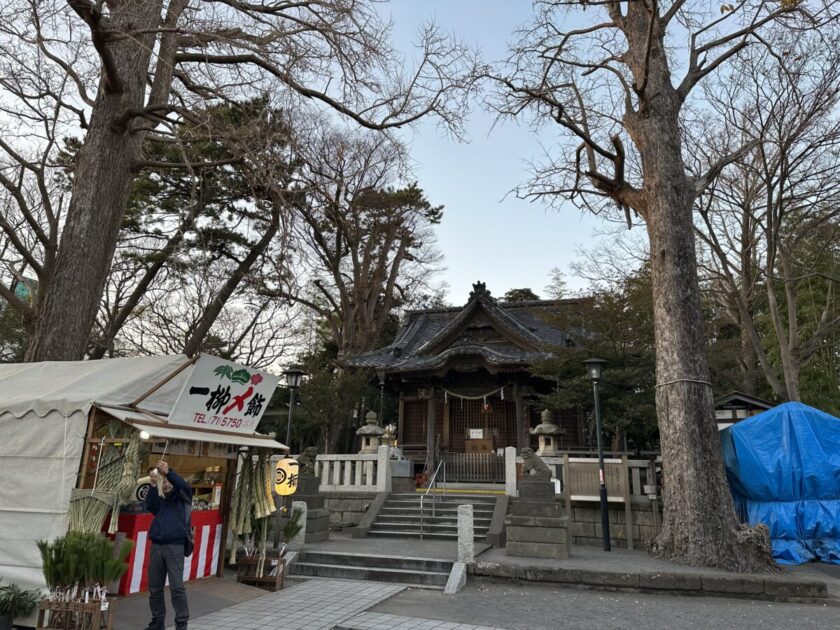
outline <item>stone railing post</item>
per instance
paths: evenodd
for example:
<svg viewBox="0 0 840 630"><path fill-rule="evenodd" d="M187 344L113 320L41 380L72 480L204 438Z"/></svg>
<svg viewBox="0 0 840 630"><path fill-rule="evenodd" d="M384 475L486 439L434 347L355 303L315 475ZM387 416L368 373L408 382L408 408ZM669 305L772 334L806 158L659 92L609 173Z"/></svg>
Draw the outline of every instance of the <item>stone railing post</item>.
<svg viewBox="0 0 840 630"><path fill-rule="evenodd" d="M474 526L473 507L470 503L465 505L459 505L457 509L458 545L458 561L469 564L474 562Z"/></svg>
<svg viewBox="0 0 840 630"><path fill-rule="evenodd" d="M505 485L506 495L516 497L517 493L516 466L516 448L510 446L505 448Z"/></svg>
<svg viewBox="0 0 840 630"><path fill-rule="evenodd" d="M390 462L390 447L387 445L382 445L378 447L377 454L376 489L376 493L390 493L392 488Z"/></svg>

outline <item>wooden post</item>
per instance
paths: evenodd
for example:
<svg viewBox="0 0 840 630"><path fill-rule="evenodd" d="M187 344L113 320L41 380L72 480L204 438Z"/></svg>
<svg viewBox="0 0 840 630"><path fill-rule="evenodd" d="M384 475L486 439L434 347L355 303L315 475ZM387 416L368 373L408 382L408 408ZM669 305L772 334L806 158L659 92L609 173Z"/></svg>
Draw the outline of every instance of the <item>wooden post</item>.
<svg viewBox="0 0 840 630"><path fill-rule="evenodd" d="M443 448L448 450L450 443L450 405L448 401L445 400L443 410L443 418L442 441Z"/></svg>
<svg viewBox="0 0 840 630"><path fill-rule="evenodd" d="M404 409L405 407L404 394L401 390L399 397L398 422L398 426L397 433L399 446L402 446L404 442Z"/></svg>
<svg viewBox="0 0 840 630"><path fill-rule="evenodd" d="M84 488L84 486L87 474L86 470L87 464L90 454L90 448L93 437L94 429L94 419L97 409L92 407L88 415L88 423L82 457L76 482L76 488ZM101 457L102 453L100 452L98 456Z"/></svg>
<svg viewBox="0 0 840 630"><path fill-rule="evenodd" d="M633 550L633 533L632 512L629 467L628 458L626 455L621 458L623 490L625 507L625 525L627 537L627 549Z"/></svg>
<svg viewBox="0 0 840 630"><path fill-rule="evenodd" d="M427 407L427 433L426 437L427 459L429 467L427 473L429 476L429 481L434 473L436 464L435 443L436 434L435 421L435 393L433 387L429 387L427 391L428 392Z"/></svg>
<svg viewBox="0 0 840 630"><path fill-rule="evenodd" d="M515 395L515 411L517 452L521 453L522 449L528 446L525 423L524 401L517 388Z"/></svg>

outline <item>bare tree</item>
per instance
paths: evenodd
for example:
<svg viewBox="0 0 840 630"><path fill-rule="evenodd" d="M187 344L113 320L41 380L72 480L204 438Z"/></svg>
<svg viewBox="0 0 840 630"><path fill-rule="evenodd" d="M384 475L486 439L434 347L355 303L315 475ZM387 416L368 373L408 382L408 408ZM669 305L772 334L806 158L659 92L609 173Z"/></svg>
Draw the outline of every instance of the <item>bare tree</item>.
<svg viewBox="0 0 840 630"><path fill-rule="evenodd" d="M388 45L389 25L381 23L369 0L340 0L266 3L236 0L18 0L0 10L0 53L14 63L16 81L5 81L3 100L12 99L21 111L34 105L74 117L85 135L73 166L74 175L60 240L55 243L55 262L50 282L42 285L26 360L82 358L110 267L135 173L142 165L142 147L148 136L171 137L171 127L187 121L202 124L195 112L208 102L225 103L270 92L290 111L302 111L315 102L365 127L382 130L408 124L426 115L437 116L442 124L456 131L473 87L476 72L474 55L429 26L420 43L421 58L413 67L403 63ZM36 91L29 88L43 77L46 85ZM55 87L72 87L72 94Z"/></svg>
<svg viewBox="0 0 840 630"><path fill-rule="evenodd" d="M794 39L782 33L773 49L782 50L782 62L767 48L755 48L734 66L729 78L706 95L720 115L720 124L697 137L694 153L698 166L713 163L735 143L759 142L755 150L727 167L699 202L698 232L708 253L707 273L714 295L741 330L741 366L745 390L755 389L754 373L758 365L777 398L800 401L800 372L829 342L834 342L840 322L840 309L835 292L839 259L836 245L840 231L840 117L840 55L835 47L825 47L822 38L800 34ZM770 328L762 335L762 323L769 318Z"/></svg>
<svg viewBox="0 0 840 630"><path fill-rule="evenodd" d="M266 289L312 309L328 323L340 357L373 349L393 312L427 289L438 258L431 226L440 220L442 208L433 206L415 184L398 185L404 181L401 167L406 159L404 148L393 140L381 134L340 132L322 125L311 137L311 142L299 152L304 163L301 178L307 201L298 209L296 257L308 271L291 279L291 285L275 285Z"/></svg>
<svg viewBox="0 0 840 630"><path fill-rule="evenodd" d="M537 2L536 21L524 32L506 73L496 78L504 94L498 106L503 113L515 116L529 110L541 121L551 121L562 132L561 154L536 180L533 194L571 200L598 211L614 204L630 219L633 212L644 221L650 243L656 347L657 385L656 405L665 472L663 529L651 548L655 554L693 564L715 566L744 571L767 569L772 564L766 530L747 530L739 525L726 482L713 410L713 397L705 349L692 213L696 198L707 189L724 167L743 156L752 146L739 147L710 166L700 177L692 177L684 163L682 131L683 108L698 86L748 47L765 45L761 34L771 25L782 24L791 29L813 30L834 17L832 2L820 3L810 12L796 1L744 0L722 8L705 2L640 0L634 2L549 0ZM583 20L571 21L565 13L583 8Z"/></svg>
<svg viewBox="0 0 840 630"><path fill-rule="evenodd" d="M115 355L184 353L184 348L196 337L196 331L206 319L216 297L230 277L227 273L216 277L195 267L183 273L173 275L169 281L159 284L157 292L146 295L114 341ZM298 313L288 303L256 296L248 288L240 288L226 302L208 331L194 348L194 352L209 352L228 359L257 367L276 366L278 361L288 356L296 347L298 332L294 325Z"/></svg>

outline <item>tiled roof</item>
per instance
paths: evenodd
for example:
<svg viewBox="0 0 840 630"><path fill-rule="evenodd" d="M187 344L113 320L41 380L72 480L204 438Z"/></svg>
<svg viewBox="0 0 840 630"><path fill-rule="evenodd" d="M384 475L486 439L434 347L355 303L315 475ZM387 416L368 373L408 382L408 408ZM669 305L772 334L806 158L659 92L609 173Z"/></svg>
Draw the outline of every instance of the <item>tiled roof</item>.
<svg viewBox="0 0 840 630"><path fill-rule="evenodd" d="M579 300L559 300L512 303L497 302L480 286L471 295L469 302L463 307L409 311L393 343L385 348L348 358L345 362L346 366L379 369L389 372L413 372L440 369L451 359L466 357L479 358L493 366L519 367L551 357L551 347L570 347L576 345L571 335L547 322L540 315L574 307L579 304ZM469 338L448 345L444 344L478 309L483 309L502 331L520 340L520 344L503 347L484 345ZM520 346L532 346L527 349Z"/></svg>

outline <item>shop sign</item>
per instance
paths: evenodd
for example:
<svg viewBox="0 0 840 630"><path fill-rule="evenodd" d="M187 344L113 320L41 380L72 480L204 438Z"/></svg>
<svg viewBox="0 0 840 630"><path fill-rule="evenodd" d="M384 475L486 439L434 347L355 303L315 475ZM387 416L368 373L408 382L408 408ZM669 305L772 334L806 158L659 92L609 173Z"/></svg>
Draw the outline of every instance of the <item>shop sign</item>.
<svg viewBox="0 0 840 630"><path fill-rule="evenodd" d="M198 442L191 440L164 440L156 441L160 439L156 437L150 448L151 454L161 454L165 451L166 455L180 455L198 457L217 458L234 459L238 456L239 446L230 444Z"/></svg>
<svg viewBox="0 0 840 630"><path fill-rule="evenodd" d="M267 372L250 368L210 355L202 354L197 361L168 419L169 423L242 434L251 434L255 431L280 378Z"/></svg>
<svg viewBox="0 0 840 630"><path fill-rule="evenodd" d="M298 482L298 463L295 459L289 458L285 458L278 461L275 471L275 492L280 496L286 496L296 493Z"/></svg>

